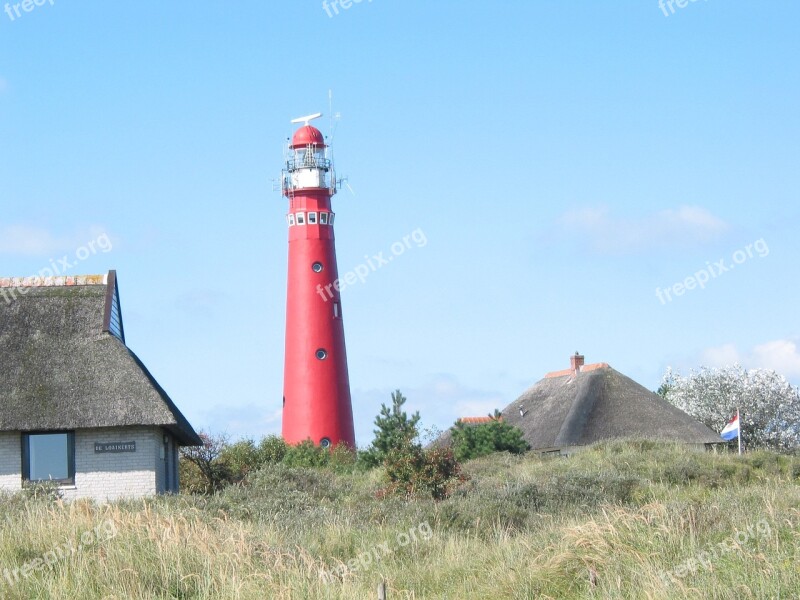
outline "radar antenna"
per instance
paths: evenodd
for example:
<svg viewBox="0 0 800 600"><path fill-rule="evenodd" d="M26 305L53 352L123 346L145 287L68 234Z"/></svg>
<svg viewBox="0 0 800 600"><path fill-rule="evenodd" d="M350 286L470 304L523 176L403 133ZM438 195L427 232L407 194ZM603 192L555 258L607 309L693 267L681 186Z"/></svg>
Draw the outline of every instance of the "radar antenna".
<svg viewBox="0 0 800 600"><path fill-rule="evenodd" d="M322 113L316 113L290 120L294 124L303 123L307 127L311 121L318 118L322 116Z"/></svg>

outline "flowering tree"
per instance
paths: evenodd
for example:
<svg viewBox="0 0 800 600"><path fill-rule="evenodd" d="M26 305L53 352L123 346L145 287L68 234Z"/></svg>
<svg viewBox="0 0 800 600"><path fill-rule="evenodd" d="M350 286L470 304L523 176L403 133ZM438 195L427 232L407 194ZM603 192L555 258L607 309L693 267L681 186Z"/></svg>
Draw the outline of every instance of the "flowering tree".
<svg viewBox="0 0 800 600"><path fill-rule="evenodd" d="M698 371L693 370L685 377L669 368L665 374L659 392L665 399L719 433L738 408L741 413L741 424L742 441L751 447L761 447L785 452L800 449L800 389L789 384L784 377L773 371L761 369L747 370L738 365L717 369L703 367Z"/></svg>

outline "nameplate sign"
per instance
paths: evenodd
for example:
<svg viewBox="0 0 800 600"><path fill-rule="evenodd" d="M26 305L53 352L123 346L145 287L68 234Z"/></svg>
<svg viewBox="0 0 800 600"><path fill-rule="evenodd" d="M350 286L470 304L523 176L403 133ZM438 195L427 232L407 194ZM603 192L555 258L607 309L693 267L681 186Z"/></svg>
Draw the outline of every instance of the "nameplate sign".
<svg viewBox="0 0 800 600"><path fill-rule="evenodd" d="M95 443L95 453L117 453L136 452L136 444L135 440L130 442L104 443Z"/></svg>

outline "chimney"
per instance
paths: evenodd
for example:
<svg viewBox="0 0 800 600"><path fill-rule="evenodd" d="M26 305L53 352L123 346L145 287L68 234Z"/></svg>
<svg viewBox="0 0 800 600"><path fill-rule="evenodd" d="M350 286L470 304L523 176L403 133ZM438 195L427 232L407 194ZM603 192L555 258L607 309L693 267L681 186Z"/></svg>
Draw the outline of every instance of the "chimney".
<svg viewBox="0 0 800 600"><path fill-rule="evenodd" d="M582 355L580 355L577 350L574 355L570 357L570 366L572 371L574 375L578 374L583 366L586 358Z"/></svg>

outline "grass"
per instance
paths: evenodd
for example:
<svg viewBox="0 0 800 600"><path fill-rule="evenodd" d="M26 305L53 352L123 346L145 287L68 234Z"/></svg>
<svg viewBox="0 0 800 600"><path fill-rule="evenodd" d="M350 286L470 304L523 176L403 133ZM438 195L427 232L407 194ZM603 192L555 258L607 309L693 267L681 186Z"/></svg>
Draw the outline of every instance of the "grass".
<svg viewBox="0 0 800 600"><path fill-rule="evenodd" d="M570 458L494 455L465 464L471 479L447 501L376 499L382 484L380 471L343 474L274 466L255 474L249 482L209 497L179 496L104 505L7 496L0 499L0 598L162 599L261 598L375 599L379 582L387 581L390 599L661 598L793 598L800 587L800 459L760 452L743 457L697 453L678 446L636 442L598 445ZM16 580L12 571L29 564L29 574ZM71 542L76 551L54 552Z"/></svg>

